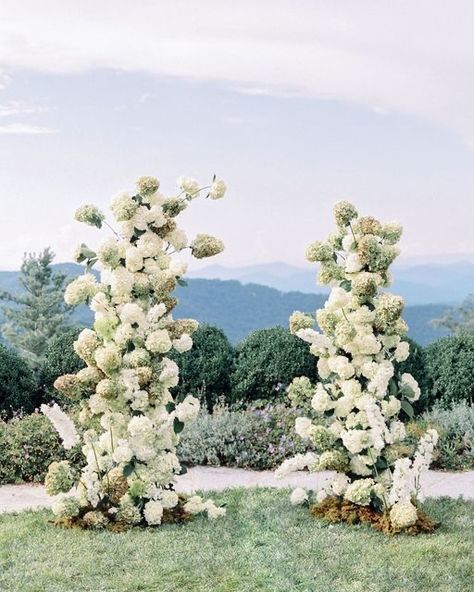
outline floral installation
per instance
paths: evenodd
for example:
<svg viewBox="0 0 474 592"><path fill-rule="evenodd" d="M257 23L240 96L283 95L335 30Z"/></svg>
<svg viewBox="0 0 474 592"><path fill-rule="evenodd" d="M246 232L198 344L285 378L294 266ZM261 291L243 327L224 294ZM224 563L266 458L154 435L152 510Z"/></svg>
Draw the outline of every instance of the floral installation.
<svg viewBox="0 0 474 592"><path fill-rule="evenodd" d="M306 412L306 416L296 418L295 432L308 442L308 452L286 460L277 470L277 476L282 477L294 471L335 471L335 475L324 489L318 492L310 513L332 521L369 522L384 532L419 532L434 529L434 524L418 507L417 502L420 498L420 476L430 465L438 437L436 430L429 429L421 438L415 451L406 442L405 425L401 419L413 418L412 403L420 397L420 388L411 374L398 372L396 365L409 357L409 343L402 339L408 329L402 317L403 299L385 291L391 282L389 267L400 252L396 246L402 234L402 227L395 223L382 224L373 217L361 217L353 205L343 200L333 208L338 230L324 242L315 242L306 251L307 260L320 263L319 282L331 286L331 293L323 309L317 310L316 319L301 312L295 312L290 318L290 331L311 345L310 350L318 359L319 382L313 386L307 377L296 378L287 390L290 400ZM292 504L306 503L309 497L300 488L291 495ZM322 333L313 329L316 320Z"/></svg>
<svg viewBox="0 0 474 592"><path fill-rule="evenodd" d="M225 509L197 495L187 498L175 492L175 477L184 472L176 454L179 435L186 423L195 419L200 407L198 399L189 395L182 400L174 400L169 390L179 383L179 367L165 355L173 348L179 352L188 351L193 346L192 335L199 325L194 319L173 319L172 312L178 301L171 295L178 284L185 285L186 264L171 257L187 248L195 258L211 257L224 250L223 242L209 235L200 234L191 242L177 225L176 218L195 199L201 195L214 200L224 197L226 187L223 181L214 179L209 186L202 188L192 179L182 178L177 181L181 192L175 197L165 197L159 191L159 181L153 177L140 177L135 194L122 193L113 198L111 208L119 229L114 230L97 207L87 204L76 211L75 219L98 228L109 227L115 235L103 242L95 252L83 243L76 249L75 262L86 263L85 273L66 286L65 301L72 305L87 303L96 315L93 329L83 329L74 345L75 351L88 365L76 374L61 375L55 382L55 388L72 399L83 399L78 416L78 428L57 404L41 408L61 436L66 450L81 442L86 465L79 474L65 461L51 463L46 480L47 493L56 497L53 509L59 523L97 529L104 528L119 530L137 525L156 526L162 523L185 520L203 511L212 519L224 515ZM89 271L97 261L101 264L100 280Z"/></svg>

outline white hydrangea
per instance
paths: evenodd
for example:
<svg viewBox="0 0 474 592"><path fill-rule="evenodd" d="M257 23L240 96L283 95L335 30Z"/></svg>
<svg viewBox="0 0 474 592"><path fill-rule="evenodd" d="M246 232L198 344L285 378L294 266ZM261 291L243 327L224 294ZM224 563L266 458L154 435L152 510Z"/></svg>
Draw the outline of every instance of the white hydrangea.
<svg viewBox="0 0 474 592"><path fill-rule="evenodd" d="M176 277L182 277L186 272L188 267L186 262L180 261L174 261L169 265L169 270L172 275Z"/></svg>
<svg viewBox="0 0 474 592"><path fill-rule="evenodd" d="M111 209L115 216L116 220L120 222L131 220L135 213L138 208L137 202L126 192L122 192L115 196L112 200L111 205Z"/></svg>
<svg viewBox="0 0 474 592"><path fill-rule="evenodd" d="M318 383L315 393L311 401L311 406L315 411L319 413L323 413L334 407L334 403L331 399L329 395L321 383Z"/></svg>
<svg viewBox="0 0 474 592"><path fill-rule="evenodd" d="M215 200L217 199L221 199L225 194L227 188L226 185L223 180L215 180L212 184L209 192L209 196L210 198Z"/></svg>
<svg viewBox="0 0 474 592"><path fill-rule="evenodd" d="M197 416L199 412L200 404L199 400L191 395L188 395L183 401L176 406L176 417L182 422L188 422L194 420Z"/></svg>
<svg viewBox="0 0 474 592"><path fill-rule="evenodd" d="M398 362L402 362L406 360L409 356L410 347L408 342L406 341L400 341L398 344L394 353L394 359Z"/></svg>
<svg viewBox="0 0 474 592"><path fill-rule="evenodd" d="M408 400L413 402L418 400L421 395L421 391L419 386L417 382L412 375L408 373L402 374L400 384L403 389L404 387L404 395Z"/></svg>
<svg viewBox="0 0 474 592"><path fill-rule="evenodd" d="M161 504L164 509L169 509L175 507L178 503L179 500L178 495L175 491L165 490L160 493L160 500Z"/></svg>
<svg viewBox="0 0 474 592"><path fill-rule="evenodd" d="M417 522L418 516L416 507L410 502L405 502L403 503L395 503L392 507L390 511L390 520L393 526L400 529L407 528L413 525Z"/></svg>
<svg viewBox="0 0 474 592"><path fill-rule="evenodd" d="M353 429L354 430L348 430L342 433L342 441L347 450L353 454L358 454L363 450L369 448L373 443L371 435L369 431Z"/></svg>
<svg viewBox="0 0 474 592"><path fill-rule="evenodd" d="M144 516L147 523L152 526L161 524L162 519L163 515L163 507L160 502L155 500L151 500L145 504L144 509Z"/></svg>
<svg viewBox="0 0 474 592"><path fill-rule="evenodd" d="M163 329L159 329L148 334L145 342L145 346L150 352L157 353L166 353L170 350L173 345L169 334L167 330Z"/></svg>
<svg viewBox="0 0 474 592"><path fill-rule="evenodd" d="M334 408L334 412L337 417L346 417L351 412L354 407L355 402L353 397L349 395L344 395L338 399L335 403Z"/></svg>
<svg viewBox="0 0 474 592"><path fill-rule="evenodd" d="M175 350L176 349L179 353L183 353L187 351L192 350L191 349L193 345L193 341L191 337L187 334L183 334L180 338L173 340L172 344Z"/></svg>
<svg viewBox="0 0 474 592"><path fill-rule="evenodd" d="M142 269L144 264L143 259L143 254L137 247L131 247L126 250L126 258L125 256L127 270L131 272L137 272Z"/></svg>
<svg viewBox="0 0 474 592"><path fill-rule="evenodd" d="M329 487L333 494L337 496L343 496L349 484L349 479L345 474L341 473L337 473L329 483Z"/></svg>
<svg viewBox="0 0 474 592"><path fill-rule="evenodd" d="M394 369L392 364L388 361L384 361L378 365L375 374L368 384L368 388L369 392L374 393L377 398L381 399L385 397L390 379L394 376Z"/></svg>
<svg viewBox="0 0 474 592"><path fill-rule="evenodd" d="M295 421L295 431L297 435L304 439L309 439L311 435L313 425L311 419L304 417L298 417Z"/></svg>
<svg viewBox="0 0 474 592"><path fill-rule="evenodd" d="M177 184L179 188L190 197L196 197L199 192L199 183L194 179L182 176L178 178Z"/></svg>
<svg viewBox="0 0 474 592"><path fill-rule="evenodd" d="M141 235L136 244L136 248L138 252L142 258L149 257L153 257L159 254L163 245L163 241L155 232L147 231Z"/></svg>
<svg viewBox="0 0 474 592"><path fill-rule="evenodd" d="M127 298L130 296L134 283L134 277L132 273L123 267L119 267L111 272L110 277L110 286L112 295L121 298Z"/></svg>
<svg viewBox="0 0 474 592"><path fill-rule="evenodd" d="M318 461L318 457L315 453L309 452L305 454L298 454L284 461L275 471L275 476L279 479L287 476L292 473L301 471L307 468L311 471L311 469L317 466Z"/></svg>
<svg viewBox="0 0 474 592"><path fill-rule="evenodd" d="M65 296L64 296L66 303L72 306L76 306L85 302L89 299L93 297L100 288L93 274L87 273L80 276L68 284L65 291Z"/></svg>
<svg viewBox="0 0 474 592"><path fill-rule="evenodd" d="M350 362L347 357L339 355L340 356L333 356L329 357L328 362L328 366L331 371L339 375L340 378L344 379L348 379L353 376L355 371L353 366Z"/></svg>
<svg viewBox="0 0 474 592"><path fill-rule="evenodd" d="M357 253L352 253L346 258L345 271L349 274L356 273L362 270L363 266L361 262Z"/></svg>
<svg viewBox="0 0 474 592"><path fill-rule="evenodd" d="M195 495L190 497L184 506L185 511L191 514L197 514L203 512L205 508L203 499L199 496Z"/></svg>
<svg viewBox="0 0 474 592"><path fill-rule="evenodd" d="M126 324L133 325L135 324L140 325L144 323L145 319L145 314L143 310L138 304L131 302L124 304L120 311L119 315L122 322Z"/></svg>
<svg viewBox="0 0 474 592"><path fill-rule="evenodd" d="M298 488L294 489L290 497L290 502L291 500L292 505L301 505L305 503L308 499L308 495L305 489L301 488Z"/></svg>
<svg viewBox="0 0 474 592"><path fill-rule="evenodd" d="M118 463L129 463L133 456L133 453L126 439L120 439L117 443L114 450L113 455L114 460Z"/></svg>
<svg viewBox="0 0 474 592"><path fill-rule="evenodd" d="M342 288L338 287L334 287L331 291L328 300L326 301L325 308L328 310L337 310L342 308L348 305L351 299L350 295L347 291Z"/></svg>
<svg viewBox="0 0 474 592"><path fill-rule="evenodd" d="M167 239L169 243L173 246L176 251L180 251L186 247L188 243L188 239L185 233L181 229L177 229L167 235Z"/></svg>

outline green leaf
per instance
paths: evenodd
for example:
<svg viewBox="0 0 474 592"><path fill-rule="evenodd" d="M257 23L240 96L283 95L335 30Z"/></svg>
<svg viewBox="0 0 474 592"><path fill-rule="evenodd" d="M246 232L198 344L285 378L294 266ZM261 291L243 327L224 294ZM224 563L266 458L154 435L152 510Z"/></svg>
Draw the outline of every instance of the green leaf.
<svg viewBox="0 0 474 592"><path fill-rule="evenodd" d="M134 471L134 467L132 463L129 463L125 465L123 469L123 474L125 477L129 477L133 472Z"/></svg>
<svg viewBox="0 0 474 592"><path fill-rule="evenodd" d="M408 401L404 400L402 401L401 402L401 409L405 412L407 416L411 419L414 417L414 411L412 405Z"/></svg>
<svg viewBox="0 0 474 592"><path fill-rule="evenodd" d="M175 410L176 406L174 402L172 400L165 405L165 407L168 412L168 413L172 413Z"/></svg>
<svg viewBox="0 0 474 592"><path fill-rule="evenodd" d="M176 416L174 419L173 427L175 434L177 434L181 433L184 427L184 423L180 421Z"/></svg>
<svg viewBox="0 0 474 592"><path fill-rule="evenodd" d="M387 467L388 469L388 463L385 458L381 457L377 460L375 467L380 470L385 470Z"/></svg>
<svg viewBox="0 0 474 592"><path fill-rule="evenodd" d="M340 282L340 287L342 287L345 291L349 292L350 291L352 286L352 282L349 280L345 279Z"/></svg>
<svg viewBox="0 0 474 592"><path fill-rule="evenodd" d="M181 466L180 469L179 475L183 475L187 473L188 471L187 467L183 466Z"/></svg>
<svg viewBox="0 0 474 592"><path fill-rule="evenodd" d="M87 272L88 270L89 272L98 260L97 258L93 259L89 259L87 262L86 267Z"/></svg>
<svg viewBox="0 0 474 592"><path fill-rule="evenodd" d="M389 394L396 397L398 392L398 389L396 380L393 378L391 378L389 382Z"/></svg>
<svg viewBox="0 0 474 592"><path fill-rule="evenodd" d="M178 285L182 287L187 287L188 285L188 283L184 280L182 278L178 278L177 281Z"/></svg>
<svg viewBox="0 0 474 592"><path fill-rule="evenodd" d="M81 251L82 255L83 255L88 259L92 259L97 257L96 252L95 252L91 249L85 245L83 245Z"/></svg>

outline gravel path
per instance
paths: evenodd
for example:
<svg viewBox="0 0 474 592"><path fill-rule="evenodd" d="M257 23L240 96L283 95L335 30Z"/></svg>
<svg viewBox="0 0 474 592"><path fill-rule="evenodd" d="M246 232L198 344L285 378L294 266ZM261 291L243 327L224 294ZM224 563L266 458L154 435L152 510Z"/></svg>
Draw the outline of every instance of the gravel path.
<svg viewBox="0 0 474 592"><path fill-rule="evenodd" d="M184 493L188 493L199 490L220 490L232 487L274 487L281 488L301 486L310 489L319 490L331 474L327 472L314 474L302 473L296 473L280 480L275 479L273 471L255 471L223 467L195 467L190 469L187 474L179 477L177 489ZM426 497L448 496L455 498L461 496L467 499L474 499L474 471L458 473L451 473L428 471L422 478L422 491ZM51 502L42 485L5 485L0 487L0 512L16 511L32 508L49 507Z"/></svg>

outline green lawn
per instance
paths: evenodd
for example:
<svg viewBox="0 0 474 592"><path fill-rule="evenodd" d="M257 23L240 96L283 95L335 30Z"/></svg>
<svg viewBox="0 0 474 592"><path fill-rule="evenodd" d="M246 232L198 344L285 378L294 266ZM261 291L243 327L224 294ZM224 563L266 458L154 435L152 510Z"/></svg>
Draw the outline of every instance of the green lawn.
<svg viewBox="0 0 474 592"><path fill-rule="evenodd" d="M185 525L168 526L152 531L130 531L122 534L65 530L48 523L51 514L46 511L0 516L0 591L5 592L134 592L145 591L162 592L243 591L308 592L468 592L474 589L474 502L444 500L429 500L424 508L444 524L434 535L385 537L367 527L327 526L311 518L305 508L291 508L286 492L271 490L234 490L214 495L215 500L227 503L227 517L214 522L201 518Z"/></svg>

